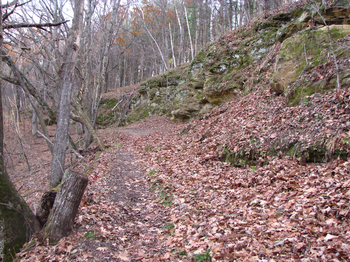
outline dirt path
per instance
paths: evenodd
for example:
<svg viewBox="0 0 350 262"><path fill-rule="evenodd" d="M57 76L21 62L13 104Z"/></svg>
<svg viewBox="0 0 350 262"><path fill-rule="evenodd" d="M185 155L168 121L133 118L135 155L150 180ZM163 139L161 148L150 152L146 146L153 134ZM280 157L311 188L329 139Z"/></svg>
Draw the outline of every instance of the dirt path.
<svg viewBox="0 0 350 262"><path fill-rule="evenodd" d="M145 168L140 164L133 151L132 146L137 140L156 131L162 130L166 131L165 126L168 120L157 117L146 122L137 124L124 128L111 128L99 131L99 135L109 147L106 151L99 154L85 156L90 161L85 164L90 181L77 216L74 228L74 233L60 241L57 246L52 247L45 244L38 239L34 246L21 254L22 261L45 261L49 260L60 261L164 261L162 247L164 243L162 241L169 215L163 205L158 202L157 197L151 188Z"/></svg>

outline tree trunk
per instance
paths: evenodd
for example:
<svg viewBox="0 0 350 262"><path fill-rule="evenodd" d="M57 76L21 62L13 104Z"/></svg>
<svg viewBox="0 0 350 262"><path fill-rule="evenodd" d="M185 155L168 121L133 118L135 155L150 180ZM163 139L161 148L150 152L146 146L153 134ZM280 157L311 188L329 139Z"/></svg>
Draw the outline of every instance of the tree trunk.
<svg viewBox="0 0 350 262"><path fill-rule="evenodd" d="M16 85L15 89L16 87L16 112L17 110L16 118L16 122L21 122L21 117L20 113L21 109L21 98L19 86L18 88Z"/></svg>
<svg viewBox="0 0 350 262"><path fill-rule="evenodd" d="M100 149L100 150L104 151L105 149L105 147L103 143L99 137L98 137L97 133L89 120L87 116L81 109L79 106L78 104L76 108L79 114L79 116L75 116L75 115L71 113L70 116L71 119L80 123L84 125L98 145Z"/></svg>
<svg viewBox="0 0 350 262"><path fill-rule="evenodd" d="M37 135L38 127L37 115L33 107L32 116L32 135L35 136Z"/></svg>
<svg viewBox="0 0 350 262"><path fill-rule="evenodd" d="M85 19L84 40L84 46L83 55L84 59L83 68L83 79L84 79L81 91L79 95L81 96L78 100L81 105L83 110L87 115L89 120L93 119L92 118L93 94L94 80L92 62L91 56L92 48L92 38L91 23L92 17L96 7L98 1L92 0L88 0L88 8ZM85 138L84 140L85 144L85 148L88 148L92 141L92 136L88 129L84 126L83 126L85 134Z"/></svg>
<svg viewBox="0 0 350 262"><path fill-rule="evenodd" d="M3 131L2 91L2 86L0 80L0 258L4 261L13 261L14 253L18 251L27 240L29 240L32 234L40 229L40 224L28 206L16 190L7 173L4 165L3 154L3 138L4 140ZM0 4L0 49L2 49L2 9ZM1 62L0 60L0 72L1 70Z"/></svg>
<svg viewBox="0 0 350 262"><path fill-rule="evenodd" d="M47 225L45 228L45 238L49 239L50 244L56 244L61 238L66 236L72 231L74 219L75 217L85 189L88 183L88 179L86 175L74 171L68 170L64 176L62 182L62 184L58 192L48 219Z"/></svg>
<svg viewBox="0 0 350 262"><path fill-rule="evenodd" d="M152 40L155 44L158 50L161 57L162 61L164 65L165 71L169 70L168 69L167 63L166 62L162 51L158 43L149 30L146 23L144 13L141 7L140 10L139 8L142 18L141 16L143 23L144 27L146 30L146 31Z"/></svg>
<svg viewBox="0 0 350 262"><path fill-rule="evenodd" d="M175 69L177 67L175 54L174 49L173 39L172 36L172 32L170 22L169 25L169 29L170 41L172 53L172 62Z"/></svg>
<svg viewBox="0 0 350 262"><path fill-rule="evenodd" d="M179 27L180 35L180 40L179 47L181 47L177 50L179 50L178 59L177 61L181 64L182 58L182 53L184 52L183 48L183 44L184 34L181 22L180 17L178 13L176 5L175 4L175 0L174 3L174 7L178 23Z"/></svg>
<svg viewBox="0 0 350 262"><path fill-rule="evenodd" d="M191 62L194 58L194 55L193 46L191 34L189 23L187 12L187 9L184 3L183 2L184 12L185 10L185 15L187 27L189 39L191 51Z"/></svg>
<svg viewBox="0 0 350 262"><path fill-rule="evenodd" d="M214 9L215 5L214 4L214 0L212 0L210 10L211 10L210 15L210 24L209 28L210 32L210 42L213 42L214 40Z"/></svg>
<svg viewBox="0 0 350 262"><path fill-rule="evenodd" d="M64 62L60 70L59 77L59 85L62 89L59 107L59 112L56 131L54 147L51 166L50 187L57 187L63 176L65 165L65 158L66 148L68 141L68 135L71 95L73 80L73 71L75 67L82 31L83 10L84 4L84 0L75 1L74 15L72 27L68 37L67 45L64 57Z"/></svg>
<svg viewBox="0 0 350 262"><path fill-rule="evenodd" d="M113 8L108 26L108 30L107 41L103 45L102 51L101 55L102 55L101 61L99 67L99 73L97 79L97 86L95 91L94 98L92 104L92 111L91 118L90 122L91 122L93 128L95 128L101 96L103 90L106 85L106 78L108 71L108 54L112 46L113 40L120 28L121 23L116 27L116 20L117 18L121 0L113 0L112 3ZM89 139L88 136L85 142L90 142ZM90 145L85 143L85 147L89 147L87 146ZM100 147L103 151L104 146ZM122 15L125 16L125 13Z"/></svg>

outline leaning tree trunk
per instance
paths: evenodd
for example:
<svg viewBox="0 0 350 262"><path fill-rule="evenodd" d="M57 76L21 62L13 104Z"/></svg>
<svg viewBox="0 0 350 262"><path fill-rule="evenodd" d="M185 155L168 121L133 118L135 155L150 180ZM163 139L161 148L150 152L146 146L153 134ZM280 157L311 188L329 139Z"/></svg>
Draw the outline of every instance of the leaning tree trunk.
<svg viewBox="0 0 350 262"><path fill-rule="evenodd" d="M82 32L83 10L84 4L84 0L75 0L74 15L72 27L69 33L66 50L65 49L64 61L60 70L59 77L59 84L62 89L59 106L59 111L53 153L51 166L50 185L52 187L56 187L60 182L64 174L65 164L66 147L68 142L68 135L71 95L73 82L72 79L80 43L80 39Z"/></svg>
<svg viewBox="0 0 350 262"><path fill-rule="evenodd" d="M3 122L2 99L2 86L0 80L0 260L7 261L12 261L14 256L14 255L31 236L36 231L40 230L40 224L31 210L17 191L10 179L5 169L3 157ZM0 3L0 51L2 48L2 9ZM0 72L1 70L1 59L0 61Z"/></svg>
<svg viewBox="0 0 350 262"><path fill-rule="evenodd" d="M48 238L50 244L56 244L61 238L66 236L72 231L73 225L74 220L85 189L88 183L88 179L86 175L75 172L70 170L66 172L63 178L61 186L59 190L55 199L54 204L49 216L45 230L45 238Z"/></svg>
<svg viewBox="0 0 350 262"><path fill-rule="evenodd" d="M32 135L35 136L37 135L38 127L37 115L34 109L33 108L32 117Z"/></svg>

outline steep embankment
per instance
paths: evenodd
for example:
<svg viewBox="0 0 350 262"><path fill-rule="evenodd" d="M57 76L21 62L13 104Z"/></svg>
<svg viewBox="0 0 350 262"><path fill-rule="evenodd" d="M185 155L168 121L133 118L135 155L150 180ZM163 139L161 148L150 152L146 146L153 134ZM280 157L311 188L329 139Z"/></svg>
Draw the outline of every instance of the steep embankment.
<svg viewBox="0 0 350 262"><path fill-rule="evenodd" d="M324 124L321 120L329 121L329 111L322 113L318 105L321 101L310 102L310 97L317 93L324 94L339 87L348 87L350 83L350 60L349 37L350 30L349 19L350 1L337 1L330 8L319 10L317 5L310 2L303 5L298 3L265 16L222 37L199 52L194 60L188 65L183 65L164 74L150 79L141 84L137 95L132 100L131 105L132 111L127 115L126 124L156 114L166 114L174 121L186 122L203 116L222 106L229 101L240 104L241 112L237 113L240 118L246 117L244 112L254 105L250 103L243 103L241 97L257 90L270 90L269 103L276 103L282 99L291 108L282 109L290 114L283 117L283 125L275 128L274 136L257 140L255 134L245 126L244 122L232 121L234 128L223 135L227 139L220 144L220 159L231 163L236 166L253 165L265 163L268 155L287 155L297 159L303 158L305 162L322 162L339 157L346 159L348 154L338 132L333 134L328 127L331 122ZM271 108L264 106L250 125L265 128L265 113L273 113L278 116L274 121L277 126L281 108ZM246 130L243 140L232 139L232 133L239 134L242 127ZM293 116L297 110L302 110L306 113L298 120ZM262 129L253 131L268 135L269 130ZM347 110L346 104L339 103L337 108ZM323 19L331 26L323 27ZM302 105L301 109L293 106ZM283 95L281 98L274 95Z"/></svg>
<svg viewBox="0 0 350 262"><path fill-rule="evenodd" d="M136 121L154 114L166 114L175 121L188 121L204 115L214 108L234 99L239 95L246 94L258 89L272 88L274 92L287 95L289 104L296 105L304 102L304 98L315 93L324 93L335 88L339 77L339 83L343 86L347 86L350 80L348 63L344 63L350 54L347 36L350 32L349 19L349 1L342 0L325 9L320 8L316 2L310 1L305 4L296 3L268 14L223 36L216 41L211 43L200 51L192 62L150 79L141 84L139 93L132 101L132 111L129 115L128 122ZM336 59L339 64L337 70L332 54L336 54ZM327 23L331 27L325 27L323 20Z"/></svg>
<svg viewBox="0 0 350 262"><path fill-rule="evenodd" d="M146 258L168 261L183 260L242 261L311 261L350 260L350 163L348 159L350 151L350 96L349 83L350 55L348 47L350 42L348 26L337 26L326 28L307 26L312 14L316 22L320 17L310 11L310 5L283 13L271 15L267 20L257 22L240 29L212 44L202 51L192 63L152 79L142 84L133 104L134 111L128 117L134 121L140 116L146 117L154 113L168 114L173 120L192 121L187 124L174 125L172 129L160 130L143 136L129 144L147 168L148 180L170 220L164 228L158 244L163 253ZM339 70L329 58L334 50ZM118 132L116 138L121 144L125 136L124 132ZM132 132L144 126L141 122L133 126ZM337 74L342 88L336 92ZM348 21L348 14L341 21ZM340 10L349 10L348 2L347 7Z"/></svg>
<svg viewBox="0 0 350 262"><path fill-rule="evenodd" d="M235 101L230 102L201 119L193 121L184 128L174 127L171 132L160 131L139 139L134 143L139 157L147 168L151 183L166 211L170 216L171 222L168 227L168 236L160 238L168 253L163 257L167 261L192 258L196 261L237 261L329 261L333 260L344 261L350 259L350 226L349 222L350 210L350 162L340 159L349 154L350 136L350 90L347 88L339 92L332 91L326 95L314 95L310 97L307 105L288 107L284 97L277 97L269 90L253 92ZM320 157L329 159L332 153L338 155L336 159L323 164L305 163L306 154L298 159L293 159L298 149L304 147L312 147L315 153L309 160L316 160ZM235 167L219 159L234 158L240 167ZM284 146L290 147L290 157L280 153ZM318 142L324 143L326 150L318 150ZM255 163L251 166L245 165L249 159ZM300 141L291 145L289 141ZM269 150L271 143L276 147ZM342 148L341 152L336 152L337 148Z"/></svg>

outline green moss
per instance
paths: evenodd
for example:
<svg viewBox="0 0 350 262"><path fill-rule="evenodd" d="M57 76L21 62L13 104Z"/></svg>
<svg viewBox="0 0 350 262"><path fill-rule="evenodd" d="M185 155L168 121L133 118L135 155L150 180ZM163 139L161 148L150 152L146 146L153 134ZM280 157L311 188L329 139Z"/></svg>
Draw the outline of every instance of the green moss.
<svg viewBox="0 0 350 262"><path fill-rule="evenodd" d="M291 39L286 40L283 44L284 46L281 50L280 57L285 57L287 60L291 57L297 58L301 62L298 70L299 74L304 68L306 63L305 58L305 49L306 51L309 64L315 67L328 61L327 51L330 47L330 44L327 32L323 30L305 30L298 36L298 41ZM330 33L332 40L335 41L348 35L336 28L331 28Z"/></svg>
<svg viewBox="0 0 350 262"><path fill-rule="evenodd" d="M101 107L105 109L112 109L118 102L119 101L115 98L102 98L100 102L100 107Z"/></svg>
<svg viewBox="0 0 350 262"><path fill-rule="evenodd" d="M255 166L259 164L265 165L268 164L268 159L263 163L258 162L260 158L266 159L267 155L271 156L284 155L289 156L294 159L300 159L303 154L307 163L322 163L338 157L342 159L346 160L348 156L347 150L340 147L336 149L326 147L324 141L315 141L314 144L309 145L304 145L299 142L291 144L288 139L282 141L278 140L271 144L267 150L260 148L260 144L252 138L247 143L245 147L237 152L232 151L226 147L223 148L220 160L224 162L228 162L236 167Z"/></svg>
<svg viewBox="0 0 350 262"><path fill-rule="evenodd" d="M97 118L96 123L100 128L105 128L113 124L117 119L117 114L112 111L108 111L110 112L103 112L99 114Z"/></svg>
<svg viewBox="0 0 350 262"><path fill-rule="evenodd" d="M195 254L192 259L193 260L197 262L200 262L211 261L210 250L206 251L205 253L201 254Z"/></svg>
<svg viewBox="0 0 350 262"><path fill-rule="evenodd" d="M165 208L167 206L172 206L173 204L173 195L168 193L164 190L159 193L159 194L161 201L161 202Z"/></svg>
<svg viewBox="0 0 350 262"><path fill-rule="evenodd" d="M5 254L4 261L13 261L15 254L23 245L35 231L34 222L36 219L32 212L25 202L18 193L10 180L4 167L2 161L0 161L1 172L0 175L0 197L2 204L0 207L0 254Z"/></svg>
<svg viewBox="0 0 350 262"><path fill-rule="evenodd" d="M294 88L291 91L287 92L287 97L288 105L291 106L295 106L303 103L307 103L308 97L316 93L325 93L333 89L334 87L335 86L328 85L325 87L323 86L323 82L317 82L315 83L308 83L304 85L299 85Z"/></svg>
<svg viewBox="0 0 350 262"><path fill-rule="evenodd" d="M280 24L275 21L262 21L264 22L259 22L255 25L255 29L256 31L263 30L269 28L275 28L279 26L279 25Z"/></svg>
<svg viewBox="0 0 350 262"><path fill-rule="evenodd" d="M203 93L198 93L196 96L197 99L201 100L205 98Z"/></svg>
<svg viewBox="0 0 350 262"><path fill-rule="evenodd" d="M291 60L298 61L298 65L296 74L299 75L298 81L292 85L292 88L286 91L289 106L294 106L304 102L305 97L310 96L315 93L325 93L335 88L336 86L334 75L327 83L326 78L316 81L311 81L306 77L315 70L316 70L318 66L325 65L330 62L332 63L329 58L330 48L330 40L326 29L320 30L310 30L308 29L295 36L284 41L280 53L280 57L286 61ZM343 48L338 48L339 44L341 46L338 42L348 34L346 32L334 27L330 27L330 33L334 46L335 54L340 58L349 55L350 51ZM347 75L342 73L341 78L345 85L347 84ZM308 62L306 65L306 58ZM303 73L308 72L307 75Z"/></svg>
<svg viewBox="0 0 350 262"><path fill-rule="evenodd" d="M132 112L128 115L127 119L127 123L132 123L140 120L150 116L151 108L152 107L147 106L145 107L139 107L137 108Z"/></svg>

